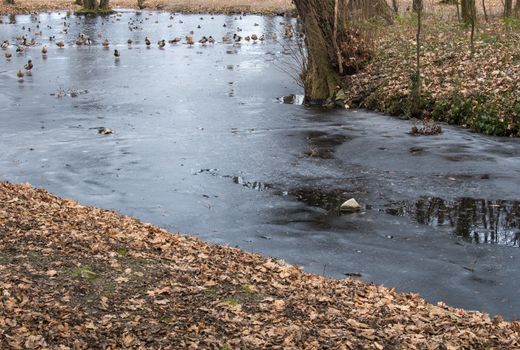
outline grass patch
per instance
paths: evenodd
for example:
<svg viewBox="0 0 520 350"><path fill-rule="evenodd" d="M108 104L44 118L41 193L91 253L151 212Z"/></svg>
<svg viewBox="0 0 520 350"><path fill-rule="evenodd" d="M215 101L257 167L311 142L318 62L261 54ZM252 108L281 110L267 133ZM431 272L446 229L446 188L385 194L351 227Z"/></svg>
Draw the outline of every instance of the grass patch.
<svg viewBox="0 0 520 350"><path fill-rule="evenodd" d="M97 273L93 271L88 267L87 266L83 266L77 268L72 271L72 275L75 277L90 281L91 281L97 278Z"/></svg>

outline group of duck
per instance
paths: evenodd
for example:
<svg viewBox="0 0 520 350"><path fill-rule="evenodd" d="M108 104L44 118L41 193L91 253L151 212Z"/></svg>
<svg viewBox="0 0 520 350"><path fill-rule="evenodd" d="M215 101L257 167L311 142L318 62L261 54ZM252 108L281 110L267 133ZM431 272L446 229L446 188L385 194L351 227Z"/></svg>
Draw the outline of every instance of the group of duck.
<svg viewBox="0 0 520 350"><path fill-rule="evenodd" d="M242 40L249 42L263 42L266 38L264 34L260 35L254 34L243 37L236 33L231 36L226 36L222 37L222 43L226 44L233 43L239 45ZM190 46L196 45L197 43L203 46L216 44L216 40L211 36L204 36L196 42L194 38L194 31L190 31L189 35L185 35L184 43ZM29 40L25 35L16 38L16 53L23 54L26 48L37 45L36 39ZM76 38L75 42L76 46L91 46L95 44L91 38L83 33L79 33ZM24 70L21 69L17 71L17 77L22 81L25 75L30 76L33 68L32 59L28 61L24 66ZM182 37L175 37L169 40L161 39L157 42L157 46L162 49L166 46L166 42L173 45L183 43ZM57 47L64 48L66 45L64 40L55 41L55 36L49 36L49 42L54 42ZM292 26L289 24L285 26L285 32L284 36L287 38L292 38ZM0 46L3 50L8 50L11 44L8 40L4 40ZM112 45L108 39L104 39L100 44L107 49ZM46 59L48 52L48 48L44 45L41 50L42 57ZM151 48L152 42L148 37L145 37L144 42L147 48ZM114 49L113 54L117 61L121 55L119 50ZM64 21L64 30L61 32L67 34L70 24ZM12 52L6 51L4 55L8 62L12 57ZM129 24L130 31L137 28L136 23L131 21ZM126 41L129 46L133 45L134 41L130 38ZM42 35L41 31L33 33L36 35ZM276 39L276 34L272 33L272 39ZM102 38L102 33L98 32L97 36ZM241 31L240 27L237 27L237 32ZM28 32L31 32L31 28L27 28ZM36 28L39 29L39 20ZM256 22L254 26L259 26ZM169 19L173 19L172 15ZM201 28L200 24L197 28ZM25 30L25 26L21 29ZM48 28L52 29L49 25Z"/></svg>

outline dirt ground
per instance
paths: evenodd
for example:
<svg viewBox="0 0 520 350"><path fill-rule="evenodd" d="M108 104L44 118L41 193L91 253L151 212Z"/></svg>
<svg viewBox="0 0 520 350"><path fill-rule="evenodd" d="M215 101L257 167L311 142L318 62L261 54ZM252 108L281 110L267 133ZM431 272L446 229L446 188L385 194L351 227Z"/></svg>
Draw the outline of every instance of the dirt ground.
<svg viewBox="0 0 520 350"><path fill-rule="evenodd" d="M110 211L82 206L74 201L59 198L25 184L19 186L0 181L0 349L86 349L94 346L106 349L368 349L520 349L520 322L505 322L501 317L490 318L484 314L427 303L418 295L397 293L393 290L353 279L335 280L303 272L300 268L225 246L207 244L197 239L169 232Z"/></svg>

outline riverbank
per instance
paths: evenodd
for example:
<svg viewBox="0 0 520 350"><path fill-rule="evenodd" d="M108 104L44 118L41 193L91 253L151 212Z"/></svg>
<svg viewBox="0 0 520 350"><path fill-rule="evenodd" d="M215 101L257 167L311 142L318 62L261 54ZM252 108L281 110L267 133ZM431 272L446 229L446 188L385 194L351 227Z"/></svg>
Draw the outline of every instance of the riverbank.
<svg viewBox="0 0 520 350"><path fill-rule="evenodd" d="M470 45L470 29L463 26L455 19L447 18L443 14L430 14L424 18L421 53L422 81L421 109L424 115L433 119L457 125L490 135L509 136L520 136L520 57L517 49L520 44L520 37L516 34L520 26L520 22L515 19L504 20L498 17L480 21L475 37L473 54ZM349 78L348 104L397 116L410 116L410 92L412 80L416 65L416 20L414 14L406 13L399 16L394 25L377 28L374 41L374 58L361 72Z"/></svg>
<svg viewBox="0 0 520 350"><path fill-rule="evenodd" d="M144 0L145 10L157 10L187 13L250 13L268 15L280 15L293 12L294 8L290 0L258 0L254 1L234 0L193 0L189 1L183 0ZM14 5L8 5L4 2L0 2L0 14L19 14L48 11L73 10L77 10L81 8L70 0L43 1L31 0L16 0ZM129 9L137 9L137 0L112 0L110 3L114 10L122 8Z"/></svg>
<svg viewBox="0 0 520 350"><path fill-rule="evenodd" d="M249 348L315 349L324 348L364 348L368 349L438 347L453 348L460 346L477 349L492 348L515 348L520 346L520 322L504 322L499 316L492 320L486 315L427 303L417 295L397 293L393 290L352 279L334 280L303 272L300 268L228 247L208 244L194 238L168 232L114 212L84 207L72 200L62 199L28 185L17 185L1 182L0 187L0 287L2 294L0 313L0 343L2 348L87 348L91 343L113 348L203 348L226 349Z"/></svg>

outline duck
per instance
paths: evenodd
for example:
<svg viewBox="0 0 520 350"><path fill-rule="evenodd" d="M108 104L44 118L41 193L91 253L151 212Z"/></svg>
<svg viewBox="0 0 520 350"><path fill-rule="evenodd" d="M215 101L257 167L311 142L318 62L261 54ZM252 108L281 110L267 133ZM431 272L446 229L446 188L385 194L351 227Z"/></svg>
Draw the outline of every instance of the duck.
<svg viewBox="0 0 520 350"><path fill-rule="evenodd" d="M18 70L17 74L17 78L18 76L19 80L23 80L24 76L24 72L23 74L22 70Z"/></svg>
<svg viewBox="0 0 520 350"><path fill-rule="evenodd" d="M12 58L12 54L10 52L6 52L5 55L6 60L10 60Z"/></svg>
<svg viewBox="0 0 520 350"><path fill-rule="evenodd" d="M56 45L61 48L63 48L65 45L63 40L56 42Z"/></svg>
<svg viewBox="0 0 520 350"><path fill-rule="evenodd" d="M85 40L85 44L88 46L91 46L92 45L92 41L90 37L87 37L86 42Z"/></svg>
<svg viewBox="0 0 520 350"><path fill-rule="evenodd" d="M116 48L114 51L114 56L117 60L120 56L120 54L118 50Z"/></svg>
<svg viewBox="0 0 520 350"><path fill-rule="evenodd" d="M258 40L263 42L265 39L264 35L261 35Z"/></svg>
<svg viewBox="0 0 520 350"><path fill-rule="evenodd" d="M31 71L33 67L32 60L28 60L28 62L24 65L24 69L29 72Z"/></svg>
<svg viewBox="0 0 520 350"><path fill-rule="evenodd" d="M251 37L252 40L254 41L258 40L258 36L255 34L254 33Z"/></svg>
<svg viewBox="0 0 520 350"><path fill-rule="evenodd" d="M7 49L9 46L9 42L8 40L4 40L2 44L1 43L1 48L3 49Z"/></svg>
<svg viewBox="0 0 520 350"><path fill-rule="evenodd" d="M128 45L130 45L134 42L133 41L130 37L127 41Z"/></svg>
<svg viewBox="0 0 520 350"><path fill-rule="evenodd" d="M191 46L194 45L193 37L191 36L187 36L186 39L186 43Z"/></svg>
<svg viewBox="0 0 520 350"><path fill-rule="evenodd" d="M251 40L250 36L246 36L244 39L244 40L249 41Z"/></svg>
<svg viewBox="0 0 520 350"><path fill-rule="evenodd" d="M18 47L17 45L16 52L19 53L23 53L25 51L25 47L21 45L19 45Z"/></svg>
<svg viewBox="0 0 520 350"><path fill-rule="evenodd" d="M166 44L164 38L163 40L159 40L158 43L159 48L164 48Z"/></svg>
<svg viewBox="0 0 520 350"><path fill-rule="evenodd" d="M209 44L214 44L215 43L215 39L211 36L209 36L208 41Z"/></svg>
<svg viewBox="0 0 520 350"><path fill-rule="evenodd" d="M46 46L43 46L41 50L42 55L46 56L45 55L47 54L48 50Z"/></svg>
<svg viewBox="0 0 520 350"><path fill-rule="evenodd" d="M148 37L145 37L145 42L146 46L150 46L151 44L150 39L149 41Z"/></svg>
<svg viewBox="0 0 520 350"><path fill-rule="evenodd" d="M105 39L102 43L103 47L108 48L110 44L111 43L107 40L109 39Z"/></svg>
<svg viewBox="0 0 520 350"><path fill-rule="evenodd" d="M78 37L76 41L76 45L78 46L82 46L84 42L83 38L79 37Z"/></svg>
<svg viewBox="0 0 520 350"><path fill-rule="evenodd" d="M242 37L236 34L234 34L233 38L236 43L239 43L241 41Z"/></svg>
<svg viewBox="0 0 520 350"><path fill-rule="evenodd" d="M205 45L208 41L208 40L205 35L204 37L203 35L202 39L199 40L199 43L203 45Z"/></svg>
<svg viewBox="0 0 520 350"><path fill-rule="evenodd" d="M170 45L171 44L175 44L180 42L181 40L181 38L180 37L176 37L171 40L169 40Z"/></svg>

